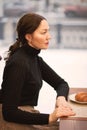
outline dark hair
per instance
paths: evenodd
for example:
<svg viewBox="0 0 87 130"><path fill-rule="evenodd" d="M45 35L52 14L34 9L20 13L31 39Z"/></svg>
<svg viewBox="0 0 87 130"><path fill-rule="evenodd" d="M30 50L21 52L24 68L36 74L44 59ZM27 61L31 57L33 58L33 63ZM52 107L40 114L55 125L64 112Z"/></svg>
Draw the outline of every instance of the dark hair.
<svg viewBox="0 0 87 130"><path fill-rule="evenodd" d="M8 57L5 59L7 59L19 48L27 43L27 39L26 41L25 36L27 33L32 34L38 27L41 21L44 19L46 20L44 17L38 14L33 13L30 13L26 14L19 19L16 30L17 32L17 38L15 43L9 47L8 53Z"/></svg>

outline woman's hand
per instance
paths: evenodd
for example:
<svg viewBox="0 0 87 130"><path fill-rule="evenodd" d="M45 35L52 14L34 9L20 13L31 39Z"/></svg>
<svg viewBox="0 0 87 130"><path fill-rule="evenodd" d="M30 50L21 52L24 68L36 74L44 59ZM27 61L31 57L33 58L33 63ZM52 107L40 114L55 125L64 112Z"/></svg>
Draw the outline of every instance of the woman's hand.
<svg viewBox="0 0 87 130"><path fill-rule="evenodd" d="M55 107L64 106L65 107L69 107L71 110L71 107L67 101L66 100L64 96L60 96L56 99L56 103Z"/></svg>
<svg viewBox="0 0 87 130"><path fill-rule="evenodd" d="M66 100L65 97L61 96L59 98L58 96L56 103L56 107L52 114L50 114L49 119L49 123L52 123L57 121L58 119L58 118L66 116L74 116L75 115L75 111L74 113L72 109Z"/></svg>

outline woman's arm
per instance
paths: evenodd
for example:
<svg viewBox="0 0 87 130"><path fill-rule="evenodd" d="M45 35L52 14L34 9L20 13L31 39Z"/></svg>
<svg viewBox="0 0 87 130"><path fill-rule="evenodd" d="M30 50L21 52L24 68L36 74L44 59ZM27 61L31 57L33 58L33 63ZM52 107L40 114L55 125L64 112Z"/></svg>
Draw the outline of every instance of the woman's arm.
<svg viewBox="0 0 87 130"><path fill-rule="evenodd" d="M42 58L39 58L40 66L42 74L43 80L44 80L49 84L56 90L57 94L57 96L63 96L67 99L68 94L69 90L69 87L66 81L59 76L55 71L44 62Z"/></svg>
<svg viewBox="0 0 87 130"><path fill-rule="evenodd" d="M53 113L50 114L49 119L49 123L52 123L58 120L58 118L62 117L63 116L74 116L75 114L72 109L68 102L67 101L69 89L69 87L66 81L63 80L65 79L63 79L58 75L57 74L54 70L53 72L53 69L48 66L42 59L41 57L40 59L40 65L42 73L42 75L43 79L55 89L57 93L56 104L56 106L53 112Z"/></svg>
<svg viewBox="0 0 87 130"><path fill-rule="evenodd" d="M12 62L7 63L7 64L4 71L2 86L3 100L2 108L3 116L6 121L19 123L26 124L48 124L49 116L49 114L45 114L33 113L23 111L19 109L18 108L19 103L20 101L22 88L24 84L26 78L26 74L27 70L24 66L25 64L24 60L23 63L20 64L19 62L21 62L20 60L18 63Z"/></svg>

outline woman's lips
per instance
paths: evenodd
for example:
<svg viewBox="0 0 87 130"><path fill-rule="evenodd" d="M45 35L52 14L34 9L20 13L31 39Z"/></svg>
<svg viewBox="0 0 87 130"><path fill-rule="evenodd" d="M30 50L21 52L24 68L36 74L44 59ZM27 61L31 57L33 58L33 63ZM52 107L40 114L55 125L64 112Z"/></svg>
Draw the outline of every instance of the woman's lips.
<svg viewBox="0 0 87 130"><path fill-rule="evenodd" d="M50 43L48 42L44 43L47 45Z"/></svg>

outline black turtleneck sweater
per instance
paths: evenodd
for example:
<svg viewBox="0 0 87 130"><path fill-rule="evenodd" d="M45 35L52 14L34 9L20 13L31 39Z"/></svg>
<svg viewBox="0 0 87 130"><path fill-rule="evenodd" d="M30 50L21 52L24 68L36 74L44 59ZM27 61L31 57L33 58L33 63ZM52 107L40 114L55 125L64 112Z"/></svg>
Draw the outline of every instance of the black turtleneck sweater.
<svg viewBox="0 0 87 130"><path fill-rule="evenodd" d="M4 119L7 121L25 124L48 124L49 118L49 114L37 113L32 113L23 111L18 109L18 106L27 105L36 106L37 104L39 92L42 86L42 82L43 80L45 81L53 87L57 93L57 96L64 96L67 98L68 93L69 89L68 84L58 75L44 62L42 58L38 56L40 50L37 50L33 48L28 45L27 45L20 48L10 57L5 66L4 70L2 86L2 96L3 94L2 110Z"/></svg>

